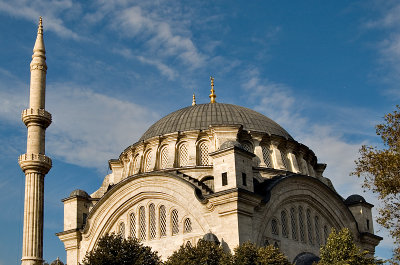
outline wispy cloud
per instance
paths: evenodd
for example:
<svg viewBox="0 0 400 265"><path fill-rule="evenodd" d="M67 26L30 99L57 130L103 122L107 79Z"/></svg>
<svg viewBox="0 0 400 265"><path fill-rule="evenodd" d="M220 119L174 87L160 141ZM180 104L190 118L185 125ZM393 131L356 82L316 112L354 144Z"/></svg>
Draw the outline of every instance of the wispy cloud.
<svg viewBox="0 0 400 265"><path fill-rule="evenodd" d="M61 14L68 12L71 15L79 15L80 4L71 0L49 1L31 0L33 1L20 0L8 1L0 0L0 12L3 12L13 16L21 18L37 23L39 16L43 16L44 18L45 29L52 31L64 38L71 38L77 40L82 38L76 32L65 26L65 22L60 18ZM70 10L74 10L75 14Z"/></svg>

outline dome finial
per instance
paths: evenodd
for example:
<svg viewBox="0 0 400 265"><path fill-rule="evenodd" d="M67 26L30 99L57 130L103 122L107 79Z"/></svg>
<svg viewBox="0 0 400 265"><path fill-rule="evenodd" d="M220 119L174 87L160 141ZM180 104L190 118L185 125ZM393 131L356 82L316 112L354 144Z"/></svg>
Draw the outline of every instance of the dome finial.
<svg viewBox="0 0 400 265"><path fill-rule="evenodd" d="M38 34L43 34L42 18L40 15L39 19L38 32Z"/></svg>
<svg viewBox="0 0 400 265"><path fill-rule="evenodd" d="M209 96L211 100L210 99L210 103L216 103L215 99L216 97L217 96L213 93L215 92L214 89L214 77L211 76L210 78L211 82L211 94Z"/></svg>
<svg viewBox="0 0 400 265"><path fill-rule="evenodd" d="M195 93L193 93L192 106L196 105Z"/></svg>

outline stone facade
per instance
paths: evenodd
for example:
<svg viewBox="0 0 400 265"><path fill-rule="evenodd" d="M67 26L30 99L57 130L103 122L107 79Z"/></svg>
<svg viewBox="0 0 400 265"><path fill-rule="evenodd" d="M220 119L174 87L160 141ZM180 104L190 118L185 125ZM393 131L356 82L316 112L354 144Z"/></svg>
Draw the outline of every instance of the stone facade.
<svg viewBox="0 0 400 265"><path fill-rule="evenodd" d="M109 161L111 173L105 177L101 187L89 196L86 192L77 190L64 200L64 231L57 234L64 243L67 253L67 265L77 265L89 250L93 249L101 235L113 232L126 237L136 237L146 245L150 246L165 258L185 243L194 244L207 233L212 233L217 237L226 251L232 251L239 244L249 240L259 245L273 244L278 247L293 261L304 253L318 256L320 246L325 243L331 228L341 229L346 226L350 229L361 247L372 251L382 238L373 234L371 205L363 201L345 201L334 189L329 179L322 176L326 165L318 163L315 154L303 144L297 142L280 126L259 113L234 105L218 103L210 103L192 106L168 115L150 127L138 142L125 149L118 158Z"/></svg>

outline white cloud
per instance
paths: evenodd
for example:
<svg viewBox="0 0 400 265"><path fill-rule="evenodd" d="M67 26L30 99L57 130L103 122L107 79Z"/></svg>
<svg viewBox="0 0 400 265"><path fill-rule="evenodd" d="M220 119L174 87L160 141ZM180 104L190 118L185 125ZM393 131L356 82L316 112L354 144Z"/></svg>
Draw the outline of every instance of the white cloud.
<svg viewBox="0 0 400 265"><path fill-rule="evenodd" d="M4 0L0 2L0 11L4 12L12 16L19 17L33 22L38 23L39 15L43 17L45 30L49 30L54 32L60 36L66 38L71 38L77 40L82 38L73 31L64 25L64 21L60 18L60 14L66 12L72 13L71 9L72 10L80 10L80 4L71 0L50 1L30 0L32 1L22 0L4 1Z"/></svg>

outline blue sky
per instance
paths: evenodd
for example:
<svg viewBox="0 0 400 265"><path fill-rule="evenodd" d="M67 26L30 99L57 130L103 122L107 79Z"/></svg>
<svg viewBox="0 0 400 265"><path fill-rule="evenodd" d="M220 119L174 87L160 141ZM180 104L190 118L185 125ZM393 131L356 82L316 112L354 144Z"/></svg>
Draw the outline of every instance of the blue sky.
<svg viewBox="0 0 400 265"><path fill-rule="evenodd" d="M209 102L209 76L214 75L217 101L245 106L257 110L278 122L298 141L307 145L315 152L321 162L329 164L324 176L329 177L341 195L345 197L354 193L362 193L361 181L349 174L353 169L358 150L362 144L379 145L379 138L375 136L374 125L382 121L383 115L393 110L400 98L400 3L396 1L150 1L104 0L83 1L65 0L44 1L34 0L0 1L0 218L0 264L20 264L22 235L24 176L17 163L17 157L26 151L26 129L20 118L21 111L28 107L29 65L36 36L38 17L43 16L48 69L46 109L53 114L53 123L47 130L46 154L53 159L53 167L45 180L44 258L50 261L59 256L65 262L64 246L54 234L63 230L63 206L60 200L68 196L72 190L79 188L91 193L98 188L108 171L108 160L117 157L128 146L137 141L143 132L158 119L175 110L190 105L193 91L199 104ZM389 258L392 244L385 230L377 233L385 238L377 250L377 256ZM378 202L372 194L365 193L367 200L378 206Z"/></svg>

